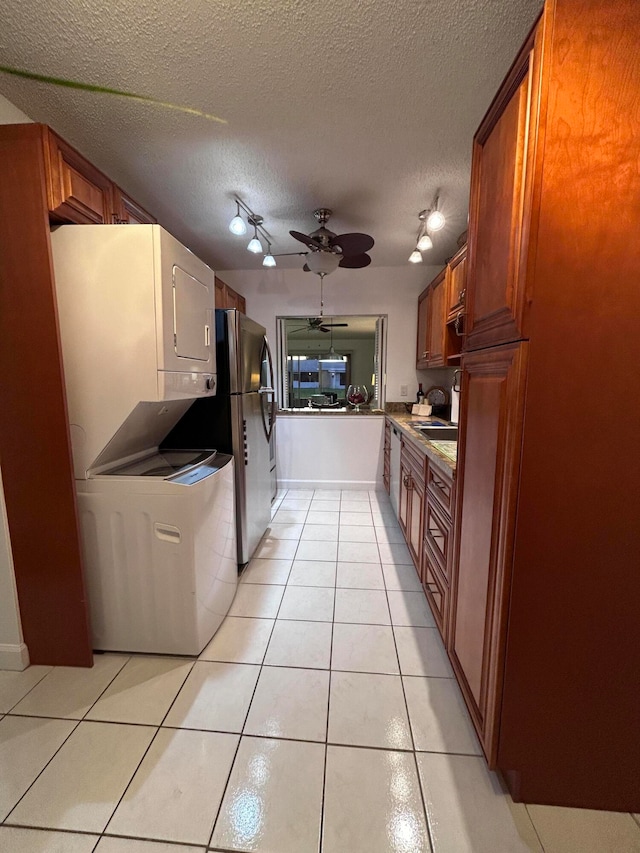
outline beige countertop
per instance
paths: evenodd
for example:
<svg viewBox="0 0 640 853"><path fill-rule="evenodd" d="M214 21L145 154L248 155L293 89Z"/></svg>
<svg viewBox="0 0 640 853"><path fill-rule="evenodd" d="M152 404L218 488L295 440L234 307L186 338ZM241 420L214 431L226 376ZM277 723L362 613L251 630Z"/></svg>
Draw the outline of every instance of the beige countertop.
<svg viewBox="0 0 640 853"><path fill-rule="evenodd" d="M428 440L418 433L410 424L423 423L433 420L440 420L442 419L400 414L391 414L387 413L386 416L400 431L412 444L424 452L428 458L446 473L455 477L456 461L436 446L441 443Z"/></svg>
<svg viewBox="0 0 640 853"><path fill-rule="evenodd" d="M302 408L278 409L277 414L278 417L299 416L308 416L329 415L333 417L338 416L355 416L359 417L368 416L381 416L385 415L385 411L378 409L364 409L358 412L352 409L312 408L304 407Z"/></svg>

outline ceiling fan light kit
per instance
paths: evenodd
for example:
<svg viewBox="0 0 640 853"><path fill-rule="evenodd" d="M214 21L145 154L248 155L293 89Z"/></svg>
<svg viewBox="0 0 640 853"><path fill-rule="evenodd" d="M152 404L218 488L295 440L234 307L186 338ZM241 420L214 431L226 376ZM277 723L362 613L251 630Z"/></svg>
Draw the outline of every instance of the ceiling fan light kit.
<svg viewBox="0 0 640 853"><path fill-rule="evenodd" d="M332 210L328 208L319 208L314 211L314 215L320 227L309 235L293 230L289 232L294 238L305 244L310 251L307 255L303 270L313 272L322 277L335 271L339 266L343 268L363 268L371 263L371 259L367 252L374 246L374 239L369 235L361 233L347 233L339 235L325 227L328 220L332 214Z"/></svg>

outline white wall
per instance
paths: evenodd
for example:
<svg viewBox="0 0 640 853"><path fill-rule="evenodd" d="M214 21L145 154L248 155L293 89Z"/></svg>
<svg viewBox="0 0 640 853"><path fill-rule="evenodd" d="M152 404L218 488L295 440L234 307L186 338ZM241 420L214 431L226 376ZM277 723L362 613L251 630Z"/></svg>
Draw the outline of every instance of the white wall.
<svg viewBox="0 0 640 853"><path fill-rule="evenodd" d="M330 315L387 314L388 318L387 334L386 399L392 401L415 398L418 380L416 370L417 299L420 292L440 271L441 267L407 264L400 267L370 267L360 270L339 270L324 279L324 314ZM245 297L249 316L266 327L268 337L274 349L276 338L275 316L318 316L320 309L320 278L311 273L305 273L300 269L286 270L268 269L218 272L219 277ZM408 398L400 397L400 385L408 385Z"/></svg>
<svg viewBox="0 0 640 853"><path fill-rule="evenodd" d="M318 412L311 412L307 414L281 416L276 423L278 488L372 489L382 489L384 416L325 414Z"/></svg>
<svg viewBox="0 0 640 853"><path fill-rule="evenodd" d="M0 669L24 669L28 664L28 653L23 641L16 589L12 556L1 477L0 474ZM0 124L27 123L33 121L0 94Z"/></svg>
<svg viewBox="0 0 640 853"><path fill-rule="evenodd" d="M0 124L8 124L31 123L32 120L3 96L0 94Z"/></svg>
<svg viewBox="0 0 640 853"><path fill-rule="evenodd" d="M27 649L23 642L9 533L1 474L0 471L0 669L23 670L29 662Z"/></svg>
<svg viewBox="0 0 640 853"><path fill-rule="evenodd" d="M336 488L382 488L382 418L336 415L282 416L276 429L277 474L279 485ZM407 264L401 267L370 267L360 270L338 270L324 280L324 314L329 315L387 314L386 400L391 401L414 400L418 382L425 378L416 372L417 299L419 294L442 268ZM266 327L273 348L276 341L276 316L318 316L320 309L320 278L300 269L284 270L276 268L245 271L222 271L217 275L246 298L248 316ZM401 396L401 385L407 385L407 397Z"/></svg>

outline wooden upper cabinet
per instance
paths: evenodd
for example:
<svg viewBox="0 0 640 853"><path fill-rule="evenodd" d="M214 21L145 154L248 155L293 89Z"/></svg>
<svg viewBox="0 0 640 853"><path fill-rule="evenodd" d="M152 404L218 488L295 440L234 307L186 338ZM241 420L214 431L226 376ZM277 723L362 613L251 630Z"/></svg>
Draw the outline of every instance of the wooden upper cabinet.
<svg viewBox="0 0 640 853"><path fill-rule="evenodd" d="M445 316L446 268L438 275L420 295L418 301L418 323L416 368L421 369L440 366L445 364Z"/></svg>
<svg viewBox="0 0 640 853"><path fill-rule="evenodd" d="M223 281L216 276L215 281L215 307L219 309L238 309L241 313L246 314L246 303L245 298L234 290Z"/></svg>
<svg viewBox="0 0 640 853"><path fill-rule="evenodd" d="M81 224L107 224L112 222L113 206L113 183L73 148L49 129L43 126L48 207L51 218L57 221Z"/></svg>
<svg viewBox="0 0 640 853"><path fill-rule="evenodd" d="M447 268L447 322L459 322L463 316L465 311L466 294L467 256L467 247L466 243L455 256L450 261Z"/></svg>
<svg viewBox="0 0 640 853"><path fill-rule="evenodd" d="M417 369L423 369L428 367L429 343L429 328L428 323L429 315L430 293L430 287L427 287L420 295L418 301L418 319L417 342L416 365Z"/></svg>
<svg viewBox="0 0 640 853"><path fill-rule="evenodd" d="M114 185L113 190L113 215L112 220L114 223L127 224L156 224L157 220L129 196L118 187Z"/></svg>
<svg viewBox="0 0 640 853"><path fill-rule="evenodd" d="M466 354L462 360L461 427L458 448L458 489L455 551L452 572L452 599L449 654L490 766L495 766L498 744L500 706L510 586L510 574L521 445L528 342L522 342Z"/></svg>
<svg viewBox="0 0 640 853"><path fill-rule="evenodd" d="M538 120L539 58L538 29L531 34L476 134L473 141L468 253L468 278L465 349L470 350L527 338L526 252L531 214L532 176Z"/></svg>
<svg viewBox="0 0 640 853"><path fill-rule="evenodd" d="M446 277L447 267L434 280L431 285L431 294L429 310L429 348L428 361L429 367L436 367L445 365L445 311L446 289Z"/></svg>

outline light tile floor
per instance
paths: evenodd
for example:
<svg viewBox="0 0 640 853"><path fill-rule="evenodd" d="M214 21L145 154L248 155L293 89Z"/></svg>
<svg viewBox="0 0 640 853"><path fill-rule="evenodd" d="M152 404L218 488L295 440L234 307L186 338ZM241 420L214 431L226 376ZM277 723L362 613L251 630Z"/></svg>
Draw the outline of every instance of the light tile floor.
<svg viewBox="0 0 640 853"><path fill-rule="evenodd" d="M640 818L633 815L513 804L486 765L400 531L385 494L364 491L292 490L277 497L271 527L244 573L229 616L199 659L99 654L92 670L35 666L22 673L0 672L0 853L203 853L207 851L255 851L259 853L572 853L640 853Z"/></svg>

